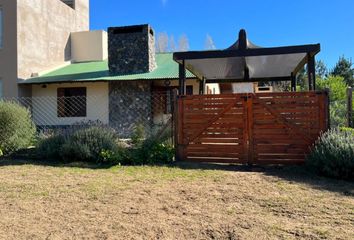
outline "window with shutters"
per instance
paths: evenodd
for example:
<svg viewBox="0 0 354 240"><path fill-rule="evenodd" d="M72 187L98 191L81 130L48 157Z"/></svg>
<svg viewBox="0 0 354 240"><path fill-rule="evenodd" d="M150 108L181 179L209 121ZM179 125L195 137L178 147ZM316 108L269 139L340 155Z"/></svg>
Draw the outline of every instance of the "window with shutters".
<svg viewBox="0 0 354 240"><path fill-rule="evenodd" d="M73 87L71 88L58 88L57 91L57 113L58 117L62 118L69 117L86 117L87 113L87 97L86 93L87 91L85 87Z"/></svg>

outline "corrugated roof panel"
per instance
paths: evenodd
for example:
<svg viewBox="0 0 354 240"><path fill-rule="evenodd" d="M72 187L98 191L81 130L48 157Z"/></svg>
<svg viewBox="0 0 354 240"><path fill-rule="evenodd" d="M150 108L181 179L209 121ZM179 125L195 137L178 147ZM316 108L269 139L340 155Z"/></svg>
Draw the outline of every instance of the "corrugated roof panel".
<svg viewBox="0 0 354 240"><path fill-rule="evenodd" d="M108 68L108 62L106 61L81 63L74 63L39 77L31 78L21 83L24 84L41 84L46 83L69 82L77 82L100 81L113 81L136 80L153 80L174 79L178 79L179 75L179 67L177 63L173 60L173 53L160 53L156 55L157 67L154 71L146 73L139 74L123 75L110 75ZM191 72L187 71L185 76L188 78L196 78Z"/></svg>

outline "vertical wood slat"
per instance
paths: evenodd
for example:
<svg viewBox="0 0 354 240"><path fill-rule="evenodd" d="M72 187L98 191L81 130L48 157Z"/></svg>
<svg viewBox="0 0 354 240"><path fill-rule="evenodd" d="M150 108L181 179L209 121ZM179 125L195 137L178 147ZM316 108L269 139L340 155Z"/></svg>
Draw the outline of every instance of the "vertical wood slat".
<svg viewBox="0 0 354 240"><path fill-rule="evenodd" d="M247 100L248 99L244 98L243 105L243 140L244 154L244 158L246 162L249 162L249 140L250 136L249 134L247 124L248 126L248 117L247 104Z"/></svg>
<svg viewBox="0 0 354 240"><path fill-rule="evenodd" d="M247 98L247 126L246 124L248 131L248 153L249 155L248 160L248 164L250 164L250 165L254 163L254 149L253 138L254 140L253 133L254 122L253 119L253 97L251 96Z"/></svg>

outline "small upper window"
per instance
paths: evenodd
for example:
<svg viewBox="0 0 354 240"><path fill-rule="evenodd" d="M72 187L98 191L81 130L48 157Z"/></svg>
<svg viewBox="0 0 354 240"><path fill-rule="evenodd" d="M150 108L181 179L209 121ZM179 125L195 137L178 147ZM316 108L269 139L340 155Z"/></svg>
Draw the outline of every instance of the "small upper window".
<svg viewBox="0 0 354 240"><path fill-rule="evenodd" d="M74 9L75 9L75 0L61 0L61 1L70 7Z"/></svg>
<svg viewBox="0 0 354 240"><path fill-rule="evenodd" d="M4 47L3 46L3 10L0 5L0 48Z"/></svg>

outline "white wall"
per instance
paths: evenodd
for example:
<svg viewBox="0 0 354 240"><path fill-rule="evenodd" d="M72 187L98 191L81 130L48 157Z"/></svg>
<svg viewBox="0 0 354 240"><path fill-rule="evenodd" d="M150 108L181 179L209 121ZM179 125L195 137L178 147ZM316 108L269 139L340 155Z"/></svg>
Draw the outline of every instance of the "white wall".
<svg viewBox="0 0 354 240"><path fill-rule="evenodd" d="M96 83L76 83L54 84L48 84L46 88L43 88L42 85L32 85L32 93L33 119L37 125L70 125L82 121L99 121L105 124L109 124L109 91L107 82L100 82ZM87 87L87 117L81 117L59 118L57 115L57 89L65 87Z"/></svg>

